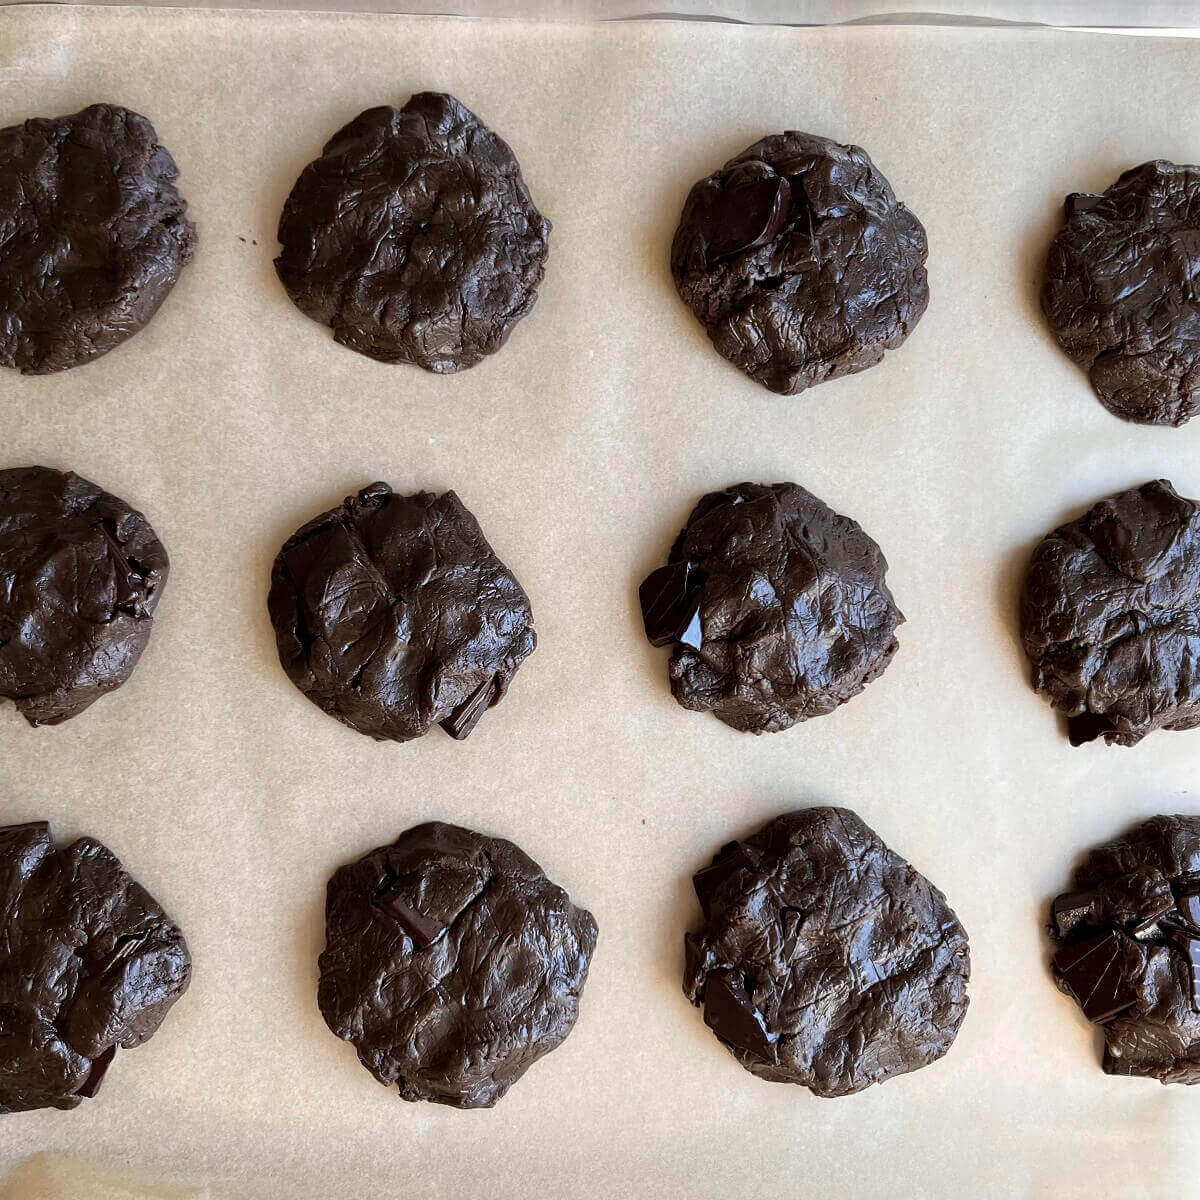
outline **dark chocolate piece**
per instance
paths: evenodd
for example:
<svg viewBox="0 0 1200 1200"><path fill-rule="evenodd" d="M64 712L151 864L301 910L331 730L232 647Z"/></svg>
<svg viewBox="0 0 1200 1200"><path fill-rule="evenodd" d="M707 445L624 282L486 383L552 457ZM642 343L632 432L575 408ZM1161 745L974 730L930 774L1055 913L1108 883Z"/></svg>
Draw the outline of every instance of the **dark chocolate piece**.
<svg viewBox="0 0 1200 1200"><path fill-rule="evenodd" d="M777 1062L775 1044L779 1035L769 1035L751 997L743 985L735 986L725 975L715 974L706 980L703 1008L705 1022L721 1041L732 1048L772 1064Z"/></svg>
<svg viewBox="0 0 1200 1200"><path fill-rule="evenodd" d="M779 817L750 838L723 847L711 866L696 873L693 882L706 918L702 928L686 936L684 994L704 1012L705 1021L743 1067L765 1080L803 1084L821 1097L842 1096L933 1062L950 1049L966 1011L969 952L966 934L940 892L881 841L852 811L813 807Z"/></svg>
<svg viewBox="0 0 1200 1200"><path fill-rule="evenodd" d="M293 302L308 316L331 327L336 341L381 362L414 364L441 374L470 367L501 347L518 321L532 310L544 272L550 224L534 206L511 148L453 96L420 92L402 108L378 107L366 110L338 132L300 176L285 205L277 230L282 250L275 268Z"/></svg>
<svg viewBox="0 0 1200 1200"><path fill-rule="evenodd" d="M1200 931L1200 895L1190 894L1179 897L1178 904L1180 915L1194 928Z"/></svg>
<svg viewBox="0 0 1200 1200"><path fill-rule="evenodd" d="M1101 403L1115 415L1136 423L1180 426L1193 416L1200 393L1200 303L1193 280L1200 274L1200 167L1157 160L1126 171L1103 195L1070 195L1065 202L1066 222L1049 249L1041 304L1059 346L1086 372Z"/></svg>
<svg viewBox="0 0 1200 1200"><path fill-rule="evenodd" d="M772 391L791 395L818 383L871 367L904 341L920 319L928 303L925 231L862 149L803 133L789 132L762 139L690 189L672 245L671 268L678 291L721 354Z"/></svg>
<svg viewBox="0 0 1200 1200"><path fill-rule="evenodd" d="M0 828L0 1076L0 1114L44 1108L70 1109L97 1093L118 1047L133 1048L149 1039L190 982L190 957L182 934L154 899L127 874L119 860L97 841L84 837L65 847L56 847L45 822Z"/></svg>
<svg viewBox="0 0 1200 1200"><path fill-rule="evenodd" d="M144 327L157 311L193 254L196 232L175 185L178 169L147 119L117 105L95 104L75 114L53 119L31 119L0 132L0 364L30 374L45 374L75 367L107 353Z"/></svg>
<svg viewBox="0 0 1200 1200"><path fill-rule="evenodd" d="M646 635L653 646L661 647L681 639L693 629L698 617L704 573L688 562L673 562L652 572L639 587L639 598Z"/></svg>
<svg viewBox="0 0 1200 1200"><path fill-rule="evenodd" d="M741 843L733 842L722 848L709 866L698 871L693 876L693 888L705 917L709 916L713 897L719 888L735 873L741 870L752 867L753 863Z"/></svg>
<svg viewBox="0 0 1200 1200"><path fill-rule="evenodd" d="M676 541L667 565L651 572L639 590L647 636L655 646L674 641L669 670L672 692L682 707L711 712L732 728L755 733L776 732L839 707L882 673L898 647L894 632L903 619L885 582L887 563L877 544L852 520L840 515L796 484L744 484L702 497Z"/></svg>
<svg viewBox="0 0 1200 1200"><path fill-rule="evenodd" d="M488 544L476 520L453 492L402 496L378 482L304 526L286 542L275 561L268 605L281 662L294 684L318 706L351 727L378 740L411 741L439 723L455 739L467 738L489 706L503 697L517 669L536 645L528 596Z"/></svg>
<svg viewBox="0 0 1200 1200"><path fill-rule="evenodd" d="M168 577L167 553L142 513L78 475L37 467L0 470L0 697L10 699L31 725L57 724L74 716L128 680L151 636L152 617Z"/></svg>
<svg viewBox="0 0 1200 1200"><path fill-rule="evenodd" d="M1172 931L1172 939L1181 952L1185 960L1190 984L1190 997L1193 1011L1200 1012L1200 938L1187 931L1176 929Z"/></svg>
<svg viewBox="0 0 1200 1200"><path fill-rule="evenodd" d="M447 718L440 722L441 727L456 740L465 740L475 728L485 711L498 697L498 689L494 678L481 683L474 693L466 700Z"/></svg>
<svg viewBox="0 0 1200 1200"><path fill-rule="evenodd" d="M319 1006L330 1030L356 1047L360 1062L385 1086L396 1086L401 1097L466 1108L491 1107L535 1061L559 1045L573 1028L597 935L596 922L513 843L440 822L417 826L334 874L327 889L325 948L320 957ZM409 938L397 937L397 919L409 930Z"/></svg>
<svg viewBox="0 0 1200 1200"><path fill-rule="evenodd" d="M1118 932L1109 930L1067 945L1056 953L1053 960L1054 969L1064 989L1073 995L1090 1021L1101 1024L1107 1023L1136 1003L1136 991L1124 974L1122 946Z"/></svg>
<svg viewBox="0 0 1200 1200"><path fill-rule="evenodd" d="M394 918L410 937L417 949L424 949L433 944L445 931L446 926L443 922L426 917L404 899L400 893L394 892L379 900L376 905L379 910Z"/></svg>
<svg viewBox="0 0 1200 1200"><path fill-rule="evenodd" d="M1052 928L1058 938L1065 938L1079 927L1088 927L1098 922L1101 914L1100 897L1095 891L1061 894L1052 903Z"/></svg>
<svg viewBox="0 0 1200 1200"><path fill-rule="evenodd" d="M1021 596L1020 620L1024 648L1032 664L1034 689L1048 696L1053 706L1066 715L1072 745L1102 737L1106 743L1131 746L1156 729L1185 730L1200 724L1200 674L1192 668L1200 610L1200 510L1195 502L1178 496L1168 481L1159 479L1096 503L1086 514L1049 534L1035 549Z"/></svg>
<svg viewBox="0 0 1200 1200"><path fill-rule="evenodd" d="M1053 931L1060 944L1052 960L1058 986L1077 999L1087 1018L1103 1026L1105 1045L1103 1069L1110 1074L1154 1077L1164 1083L1200 1084L1200 930L1192 923L1199 913L1192 897L1200 878L1200 816L1157 816L1090 852L1075 873L1073 892L1056 898L1051 912L1074 912L1083 895L1096 897L1087 920L1060 929L1056 918Z"/></svg>

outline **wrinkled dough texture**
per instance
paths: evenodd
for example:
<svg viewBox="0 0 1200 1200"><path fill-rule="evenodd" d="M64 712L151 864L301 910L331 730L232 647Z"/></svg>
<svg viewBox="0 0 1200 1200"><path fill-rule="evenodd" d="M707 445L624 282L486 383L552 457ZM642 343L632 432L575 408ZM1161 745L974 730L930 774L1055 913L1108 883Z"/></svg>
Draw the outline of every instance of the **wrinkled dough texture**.
<svg viewBox="0 0 1200 1200"><path fill-rule="evenodd" d="M515 672L536 644L528 598L518 582L493 552L475 519L454 493L399 496L385 484L375 484L309 523L288 540L275 560L268 604L281 662L293 683L324 711L377 740L411 741L448 717L490 679L496 684L495 704L504 694Z"/></svg>
<svg viewBox="0 0 1200 1200"><path fill-rule="evenodd" d="M1187 959L1156 931L1144 940L1121 937L1123 967L1137 997L1134 1007L1103 1027L1105 1042L1103 1068L1108 1074L1153 1077L1164 1083L1200 1083L1200 1015L1193 1006L1191 979ZM1118 926L1126 923L1125 898L1200 872L1200 818L1179 815L1153 817L1128 834L1091 851L1075 874L1076 890L1097 890L1101 896L1101 919Z"/></svg>
<svg viewBox="0 0 1200 1200"><path fill-rule="evenodd" d="M186 205L174 186L178 171L170 154L158 142L154 128L144 117L114 105L98 104L66 118L32 120L0 131L0 364L34 374L56 372L86 363L119 345L149 322L193 255L195 227L184 215Z"/></svg>
<svg viewBox="0 0 1200 1200"><path fill-rule="evenodd" d="M672 692L679 704L696 711L710 711L734 729L758 733L782 731L801 721L833 711L883 672L898 648L895 630L903 619L884 580L888 564L876 543L852 519L839 515L802 487L788 483L768 486L748 483L705 496L693 511L668 560L694 563L706 576L701 595L700 619L703 640L699 649L680 643L673 650L669 667Z"/></svg>
<svg viewBox="0 0 1200 1200"><path fill-rule="evenodd" d="M1067 221L1050 246L1041 306L1061 348L1086 371L1098 398L1114 414L1132 422L1179 426L1192 417L1200 390L1200 309L1195 282L1200 270L1200 168L1154 160L1126 172L1101 196L1071 195L1066 201Z"/></svg>
<svg viewBox="0 0 1200 1200"><path fill-rule="evenodd" d="M282 250L274 265L293 302L308 316L331 327L338 342L382 362L415 364L438 374L468 368L500 348L517 322L533 308L544 271L551 225L535 208L511 149L454 97L422 92L400 109L380 107L364 111L325 146L321 157L304 169L285 205L277 231Z"/></svg>
<svg viewBox="0 0 1200 1200"><path fill-rule="evenodd" d="M154 899L126 873L118 859L100 843L85 837L62 849L55 846L47 824L40 822L0 829L0 1054L0 1112L9 1113L49 1107L70 1110L82 1101L77 1090L87 1082L95 1064L115 1047L132 1048L149 1039L190 982L190 958L183 936Z"/></svg>
<svg viewBox="0 0 1200 1200"><path fill-rule="evenodd" d="M31 725L55 724L74 716L128 679L150 638L152 618L168 576L168 555L143 514L76 474L31 466L0 471L0 696L12 700Z"/></svg>
<svg viewBox="0 0 1200 1200"><path fill-rule="evenodd" d="M596 922L512 843L439 822L407 830L397 841L334 873L327 892L325 949L320 957L319 1007L332 1032L355 1045L360 1062L385 1086L395 1086L405 1101L427 1100L460 1108L491 1107L535 1061L558 1046L573 1028L597 935ZM426 935L415 940L386 907L396 896L429 927Z"/></svg>
<svg viewBox="0 0 1200 1200"><path fill-rule="evenodd" d="M762 139L690 190L670 252L676 288L721 354L774 393L795 394L818 383L869 368L905 340L928 306L926 233L920 222L895 196L890 185L863 150L795 131ZM730 185L747 163L773 179L786 179L787 210L763 232L772 236L763 244L721 255L710 249L729 223L740 219L744 194Z"/></svg>
<svg viewBox="0 0 1200 1200"><path fill-rule="evenodd" d="M1179 497L1169 482L1160 479L1101 500L1082 517L1055 530L1035 548L1020 603L1023 646L1033 666L1033 686L1073 722L1073 728L1088 728L1074 740L1102 737L1109 743L1131 746L1156 729L1185 730L1200 724L1200 520L1195 502Z"/></svg>
<svg viewBox="0 0 1200 1200"><path fill-rule="evenodd" d="M821 1098L843 1096L935 1061L948 1051L965 1016L970 965L967 935L940 891L891 850L850 810L821 806L781 816L752 837L725 847L713 862L737 862L708 898L705 926L686 937L687 965L683 990L694 1005L702 1006L714 978L729 983L764 1036L758 1052L732 1044L714 1030L743 1067L765 1080L805 1085Z"/></svg>

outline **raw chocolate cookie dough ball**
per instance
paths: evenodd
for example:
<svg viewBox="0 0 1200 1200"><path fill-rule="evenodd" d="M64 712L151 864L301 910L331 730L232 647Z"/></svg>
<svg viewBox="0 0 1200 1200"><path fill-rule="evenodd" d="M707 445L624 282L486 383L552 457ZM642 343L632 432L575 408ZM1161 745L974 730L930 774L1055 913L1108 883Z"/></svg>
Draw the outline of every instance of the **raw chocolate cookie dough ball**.
<svg viewBox="0 0 1200 1200"><path fill-rule="evenodd" d="M334 874L327 890L325 948L320 957L319 1006L331 1031L355 1045L360 1062L385 1086L396 1086L405 1101L427 1100L460 1108L490 1107L541 1057L557 1047L573 1029L597 934L596 922L513 843L440 822L418 826Z"/></svg>
<svg viewBox="0 0 1200 1200"><path fill-rule="evenodd" d="M0 697L10 699L32 725L55 724L75 716L129 678L149 640L153 615L168 577L168 555L143 514L80 476L39 467L0 470Z"/></svg>
<svg viewBox="0 0 1200 1200"><path fill-rule="evenodd" d="M768 1081L803 1084L820 1097L843 1096L932 1063L951 1047L965 1014L970 966L967 936L942 894L849 810L819 806L781 816L744 841L729 843L692 880L706 921L699 932L686 935L685 995L704 1012L705 1022L745 1069Z"/></svg>
<svg viewBox="0 0 1200 1200"><path fill-rule="evenodd" d="M333 329L336 342L387 363L411 363L440 374L471 367L500 348L518 321L532 310L543 277L551 225L535 208L511 149L453 96L420 92L402 108L378 107L363 112L334 136L317 159L304 169L285 205L277 234L283 249L274 265L293 302L307 315Z"/></svg>
<svg viewBox="0 0 1200 1200"><path fill-rule="evenodd" d="M519 666L536 645L529 600L518 582L493 552L474 517L453 492L399 496L386 483L375 483L307 524L287 541L275 560L268 604L280 659L292 682L324 711L377 740L409 741L438 723L455 739L466 739L486 710L503 696Z"/></svg>
<svg viewBox="0 0 1200 1200"><path fill-rule="evenodd" d="M1059 944L1053 959L1053 971L1060 988L1076 999L1088 1019L1103 1026L1105 1045L1103 1068L1108 1074L1152 1077L1163 1083L1200 1083L1200 817L1178 815L1152 817L1131 832L1090 852L1075 874L1073 890L1057 897L1052 906L1051 933Z"/></svg>
<svg viewBox="0 0 1200 1200"><path fill-rule="evenodd" d="M894 196L892 188L862 149L791 131L762 139L691 188L671 250L671 267L678 291L721 354L772 391L792 395L818 383L869 368L904 341L927 307L926 236L920 221Z"/></svg>
<svg viewBox="0 0 1200 1200"><path fill-rule="evenodd" d="M1033 666L1033 683L1067 719L1068 735L1073 746L1101 738L1107 743L1131 746L1156 729L1185 730L1200 724L1200 558L1200 518L1195 502L1178 496L1168 481L1159 479L1098 502L1086 514L1049 534L1035 549L1021 597L1021 629L1025 650Z"/></svg>
<svg viewBox="0 0 1200 1200"><path fill-rule="evenodd" d="M65 847L56 847L44 821L0 828L0 1114L43 1108L69 1109L94 1096L119 1047L129 1049L149 1040L190 982L191 963L184 937L155 900L127 874L119 860L95 839L82 838Z"/></svg>
<svg viewBox="0 0 1200 1200"><path fill-rule="evenodd" d="M1099 400L1114 414L1131 422L1178 426L1192 418L1200 392L1200 306L1194 282L1200 273L1200 166L1180 166L1159 159L1127 171L1102 195L1071 194L1066 200L1066 223L1050 247L1041 304L1060 347L1087 372Z"/></svg>
<svg viewBox="0 0 1200 1200"><path fill-rule="evenodd" d="M175 188L178 169L147 119L119 106L98 103L68 117L32 120L0 131L0 364L31 374L51 373L80 365L108 352L144 327L168 295L194 251L195 227L184 215L186 204Z"/></svg>
<svg viewBox="0 0 1200 1200"><path fill-rule="evenodd" d="M903 619L885 582L887 564L877 544L857 525L796 484L743 484L705 496L695 508L669 554L668 564L649 575L638 590L646 634L655 646L674 644L669 670L673 695L683 707L711 712L734 729L756 733L775 732L836 709L884 671L898 647L894 632Z"/></svg>

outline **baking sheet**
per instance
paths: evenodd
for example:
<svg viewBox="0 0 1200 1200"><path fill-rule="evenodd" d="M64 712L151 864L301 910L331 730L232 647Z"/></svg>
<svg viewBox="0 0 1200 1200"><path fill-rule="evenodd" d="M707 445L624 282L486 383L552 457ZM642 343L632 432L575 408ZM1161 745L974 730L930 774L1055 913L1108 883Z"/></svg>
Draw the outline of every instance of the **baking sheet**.
<svg viewBox="0 0 1200 1200"><path fill-rule="evenodd" d="M1156 811L1196 812L1200 734L1155 734L1135 750L1069 749L1048 706L1031 692L1014 632L1015 588L1034 540L1102 494L1160 475L1200 495L1200 420L1180 430L1136 428L1109 417L1045 331L1036 306L1037 272L1066 191L1104 188L1125 167L1153 157L1200 160L1200 44L996 29L786 30L685 23L582 25L208 11L18 7L0 13L0 125L111 99L148 114L177 160L201 239L196 259L149 329L101 361L57 377L0 379L4 463L74 468L145 510L173 557L151 645L129 685L62 728L30 730L11 708L0 709L0 814L7 823L47 817L63 839L87 831L110 845L186 930L195 982L150 1044L121 1058L95 1103L0 1120L0 1163L68 1153L235 1200L380 1195L440 1197L761 1196L1079 1197L1184 1195L1200 1164L1191 1126L1200 1094L1101 1074L1093 1033L1049 981L1041 922L1077 851ZM794 805L847 804L944 890L972 937L972 1005L955 1047L939 1064L838 1102L750 1077L714 1039L680 993L682 934L698 917L688 877L720 844ZM325 880L335 867L431 817L513 838L597 916L601 934L577 1029L490 1113L406 1104L377 1085L322 1023L314 998ZM452 90L510 142L554 231L542 299L498 356L455 378L377 364L338 347L288 302L271 269L277 213L301 166L358 110L426 88ZM378 477L402 489L455 487L531 595L541 644L472 738L377 746L303 700L278 667L265 602L270 562L282 539L307 518ZM665 261L676 217L691 182L763 134L789 126L863 144L928 229L932 304L906 345L878 368L789 399L770 395L721 360L674 293ZM859 521L883 546L906 625L887 673L837 714L758 740L675 706L665 682L666 654L643 641L634 596L702 492L743 480L796 480Z"/></svg>

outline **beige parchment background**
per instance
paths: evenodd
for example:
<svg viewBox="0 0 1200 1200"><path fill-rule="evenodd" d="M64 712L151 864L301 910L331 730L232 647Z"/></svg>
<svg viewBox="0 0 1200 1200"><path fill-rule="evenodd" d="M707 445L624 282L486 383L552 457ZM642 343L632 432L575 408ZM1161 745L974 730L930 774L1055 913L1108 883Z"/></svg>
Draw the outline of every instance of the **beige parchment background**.
<svg viewBox="0 0 1200 1200"><path fill-rule="evenodd" d="M1038 269L1065 192L1101 188L1145 158L1200 161L1200 43L992 29L787 30L679 23L545 26L450 19L43 7L0 11L0 125L110 99L147 113L177 160L200 235L198 256L150 328L105 359L59 377L0 379L0 462L73 468L143 508L170 550L173 570L151 644L130 685L62 728L29 730L10 708L0 709L0 818L49 818L63 839L87 831L107 843L183 925L195 958L194 984L150 1045L119 1057L99 1098L76 1109L0 1120L0 1166L14 1171L37 1153L70 1154L232 1200L344 1197L1001 1197L1180 1196L1200 1167L1194 1132L1200 1094L1101 1074L1093 1032L1049 980L1041 922L1077 851L1156 811L1199 812L1200 734L1156 734L1136 750L1070 749L1048 707L1032 693L1014 634L1015 587L1036 538L1104 493L1160 475L1200 495L1200 420L1181 431L1132 427L1109 417L1047 335L1035 304ZM757 1080L735 1065L680 994L682 933L698 916L688 877L722 843L792 806L848 804L947 893L973 940L972 1005L956 1046L938 1065L838 1102ZM598 917L600 940L576 1031L489 1113L407 1105L378 1086L324 1026L313 999L325 880L336 866L430 817L514 838ZM428 87L453 91L511 143L554 234L541 301L498 356L457 378L378 364L344 350L291 306L272 273L275 219L297 172L357 111ZM455 487L532 597L541 646L470 740L377 745L328 718L294 691L278 666L264 604L270 562L282 539L303 521L376 477L403 489ZM676 217L691 182L763 134L791 126L863 144L929 230L932 306L906 345L878 368L790 399L770 395L719 359L674 293L665 261ZM759 740L675 706L635 610L635 585L662 557L698 495L741 480L796 480L862 523L884 548L907 625L888 673L835 715Z"/></svg>

